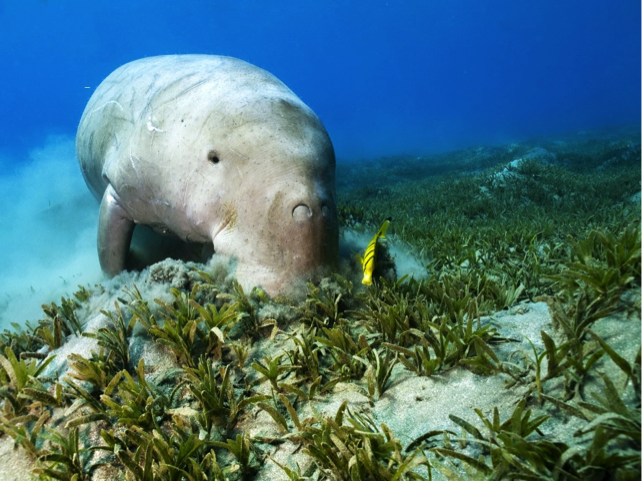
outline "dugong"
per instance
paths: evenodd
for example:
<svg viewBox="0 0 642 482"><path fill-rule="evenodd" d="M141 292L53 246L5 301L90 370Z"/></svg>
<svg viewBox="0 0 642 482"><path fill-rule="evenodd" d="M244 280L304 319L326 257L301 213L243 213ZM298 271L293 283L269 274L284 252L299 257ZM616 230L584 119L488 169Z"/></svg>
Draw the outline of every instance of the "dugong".
<svg viewBox="0 0 642 482"><path fill-rule="evenodd" d="M335 185L335 153L328 133L315 113L276 77L264 70L236 58L210 55L176 55L145 58L123 65L108 76L93 93L80 120L76 141L76 153L86 184L100 203L98 237L98 255L102 270L111 277L124 270L134 226L148 225L158 233L175 236L187 242L212 244L214 252L236 260L236 277L243 286L260 286L271 295L285 293L296 280L310 277L320 268L334 264L338 257L338 222Z"/></svg>

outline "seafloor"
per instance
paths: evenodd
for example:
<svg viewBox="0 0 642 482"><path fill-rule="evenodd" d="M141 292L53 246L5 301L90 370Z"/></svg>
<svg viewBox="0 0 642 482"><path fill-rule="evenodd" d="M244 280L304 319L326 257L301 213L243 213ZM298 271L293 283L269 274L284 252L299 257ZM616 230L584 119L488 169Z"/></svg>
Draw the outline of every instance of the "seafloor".
<svg viewBox="0 0 642 482"><path fill-rule="evenodd" d="M0 479L272 480L277 479L559 479L640 479L640 125L420 157L404 155L337 165L337 182L343 258L336 272L304 290L303 299L270 298L260 290L243 291L220 259L204 265L168 260L98 285L81 287L65 299L43 306L42 320L1 334ZM393 217L386 240L379 247L375 285L364 287L354 254L363 249L386 217Z"/></svg>

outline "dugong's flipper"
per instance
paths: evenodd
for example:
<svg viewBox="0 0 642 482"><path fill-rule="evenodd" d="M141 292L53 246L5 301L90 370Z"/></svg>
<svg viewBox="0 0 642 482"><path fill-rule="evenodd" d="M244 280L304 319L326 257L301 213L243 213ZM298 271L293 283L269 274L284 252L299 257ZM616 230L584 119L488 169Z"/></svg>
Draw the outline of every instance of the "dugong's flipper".
<svg viewBox="0 0 642 482"><path fill-rule="evenodd" d="M109 276L115 276L125 269L125 264L130 245L135 224L125 211L120 205L115 192L111 185L108 185L104 193L101 204L99 217L98 238L98 248L99 260L102 270Z"/></svg>

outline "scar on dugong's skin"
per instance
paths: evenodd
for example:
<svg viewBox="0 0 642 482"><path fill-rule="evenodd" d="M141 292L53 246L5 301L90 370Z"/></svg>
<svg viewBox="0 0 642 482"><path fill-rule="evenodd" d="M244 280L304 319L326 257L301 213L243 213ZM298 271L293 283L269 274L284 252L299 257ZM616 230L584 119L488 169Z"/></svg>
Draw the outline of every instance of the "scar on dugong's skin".
<svg viewBox="0 0 642 482"><path fill-rule="evenodd" d="M76 142L77 157L85 180L90 190L101 202L99 218L98 249L100 264L105 273L113 277L124 269L135 224L148 225L159 233L175 236L185 241L212 244L215 253L237 259L236 277L246 286L261 285L270 294L283 293L295 279L308 277L319 268L334 264L338 257L338 228L335 185L335 157L332 143L321 121L289 88L268 72L236 58L204 55L146 57L118 68L101 83L88 102L79 125Z"/></svg>

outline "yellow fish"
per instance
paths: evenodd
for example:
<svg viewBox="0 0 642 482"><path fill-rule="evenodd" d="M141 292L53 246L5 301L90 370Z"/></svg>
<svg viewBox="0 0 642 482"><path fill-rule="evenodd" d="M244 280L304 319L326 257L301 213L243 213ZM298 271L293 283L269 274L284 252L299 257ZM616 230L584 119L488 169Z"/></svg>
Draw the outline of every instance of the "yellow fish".
<svg viewBox="0 0 642 482"><path fill-rule="evenodd" d="M376 259L376 249L378 238L385 238L385 234L392 218L387 218L382 225L379 230L372 239L365 251L363 258L359 255L359 260L362 264L364 276L362 280L362 284L367 285L372 285L372 275L374 271Z"/></svg>

